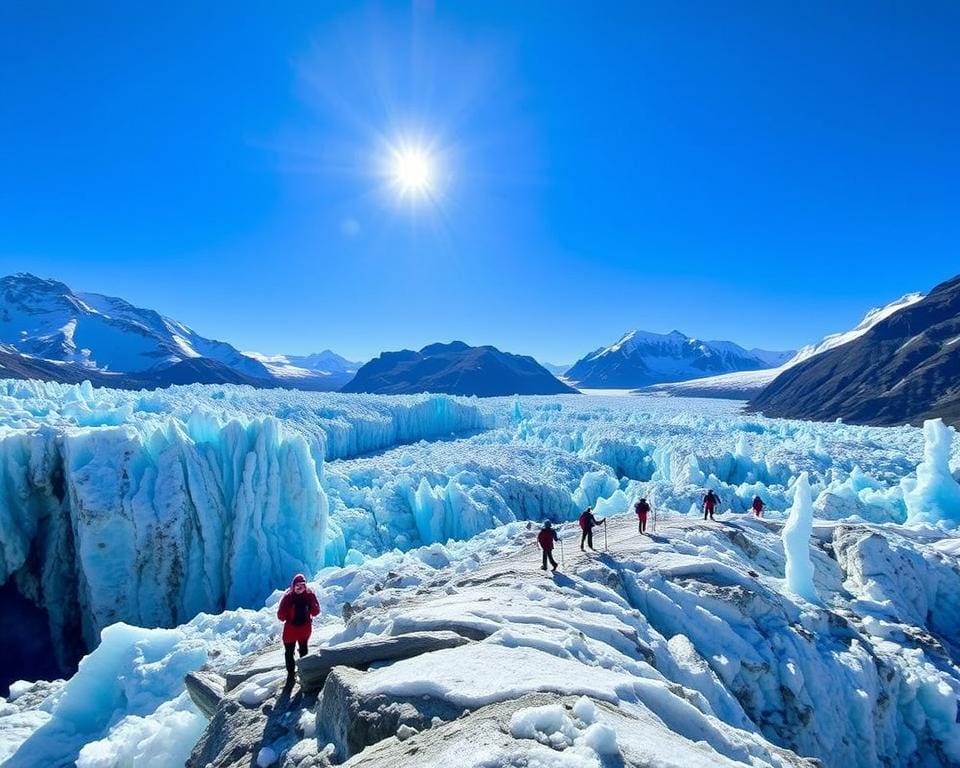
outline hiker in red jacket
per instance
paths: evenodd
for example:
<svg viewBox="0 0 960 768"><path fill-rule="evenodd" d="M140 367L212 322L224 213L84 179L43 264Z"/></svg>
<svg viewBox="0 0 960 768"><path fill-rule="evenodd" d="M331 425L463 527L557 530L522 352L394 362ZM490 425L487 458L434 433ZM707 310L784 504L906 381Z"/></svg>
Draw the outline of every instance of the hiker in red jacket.
<svg viewBox="0 0 960 768"><path fill-rule="evenodd" d="M282 637L285 653L286 668L290 679L295 674L294 647L298 645L300 658L308 653L308 642L312 629L312 618L320 614L320 608L316 595L308 588L303 574L298 573L293 577L290 588L284 594L279 604L277 618L284 623Z"/></svg>
<svg viewBox="0 0 960 768"><path fill-rule="evenodd" d="M765 505L763 501L759 495L756 495L752 503L752 508L756 517L761 517Z"/></svg>
<svg viewBox="0 0 960 768"><path fill-rule="evenodd" d="M558 541L558 535L550 520L546 520L537 537L538 544L542 551L542 564L541 569L546 570L548 561L551 564L553 572L557 570L558 566L552 554L554 547L554 543Z"/></svg>
<svg viewBox="0 0 960 768"><path fill-rule="evenodd" d="M592 514L592 508L589 507L580 515L579 522L582 532L580 548L584 552L584 542L591 550L595 551L592 542L592 531L595 526L606 523L604 518L599 520Z"/></svg>
<svg viewBox="0 0 960 768"><path fill-rule="evenodd" d="M715 508L720 504L720 499L711 488L703 498L702 506L704 513L704 520L708 519L713 520Z"/></svg>
<svg viewBox="0 0 960 768"><path fill-rule="evenodd" d="M647 520L651 507L644 497L642 498L635 504L634 509L638 519L638 525L639 533L644 534L646 530Z"/></svg>

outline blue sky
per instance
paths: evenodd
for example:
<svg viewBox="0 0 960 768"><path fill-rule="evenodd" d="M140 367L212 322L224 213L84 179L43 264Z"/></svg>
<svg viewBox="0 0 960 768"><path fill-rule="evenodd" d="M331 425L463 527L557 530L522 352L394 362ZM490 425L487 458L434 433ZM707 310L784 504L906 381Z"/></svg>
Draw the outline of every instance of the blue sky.
<svg viewBox="0 0 960 768"><path fill-rule="evenodd" d="M0 6L0 269L59 278L77 289L123 296L248 350L303 353L329 347L353 359L455 337L566 363L634 328L733 340L750 347L791 348L855 324L868 308L954 275L960 265L960 3L664 3L480 2L362 4L326 1L269 4L9 3ZM382 156L400 140L430 146L441 182L430 199L401 199L382 176Z"/></svg>

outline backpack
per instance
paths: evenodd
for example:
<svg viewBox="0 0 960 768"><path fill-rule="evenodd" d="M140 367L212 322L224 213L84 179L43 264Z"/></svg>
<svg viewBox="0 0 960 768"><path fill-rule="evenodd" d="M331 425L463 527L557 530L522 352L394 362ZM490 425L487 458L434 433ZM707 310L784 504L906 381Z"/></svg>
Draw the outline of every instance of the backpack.
<svg viewBox="0 0 960 768"><path fill-rule="evenodd" d="M579 518L579 525L582 530L587 530L589 526L590 513L585 511L581 515Z"/></svg>
<svg viewBox="0 0 960 768"><path fill-rule="evenodd" d="M290 622L296 626L301 626L306 624L309 620L309 599L305 593L299 600L297 595L293 597L293 616Z"/></svg>

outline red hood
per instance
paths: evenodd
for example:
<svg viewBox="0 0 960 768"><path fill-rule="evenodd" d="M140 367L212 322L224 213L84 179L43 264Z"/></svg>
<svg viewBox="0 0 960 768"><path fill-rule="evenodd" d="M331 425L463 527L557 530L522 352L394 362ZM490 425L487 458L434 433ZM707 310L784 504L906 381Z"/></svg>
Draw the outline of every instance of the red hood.
<svg viewBox="0 0 960 768"><path fill-rule="evenodd" d="M292 591L296 583L301 582L306 583L305 576L301 573L297 573L293 578L290 585L290 588Z"/></svg>

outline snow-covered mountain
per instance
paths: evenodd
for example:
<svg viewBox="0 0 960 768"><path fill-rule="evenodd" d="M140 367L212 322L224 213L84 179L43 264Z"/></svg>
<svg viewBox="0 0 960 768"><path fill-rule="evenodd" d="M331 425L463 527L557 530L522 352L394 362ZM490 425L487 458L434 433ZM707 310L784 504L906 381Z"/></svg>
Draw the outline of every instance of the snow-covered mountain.
<svg viewBox="0 0 960 768"><path fill-rule="evenodd" d="M552 374L559 377L564 375L571 367L571 364L554 364L546 362L540 362L541 365Z"/></svg>
<svg viewBox="0 0 960 768"><path fill-rule="evenodd" d="M882 307L870 309L858 325L848 331L830 334L817 343L804 346L784 364L762 370L743 371L682 381L663 383L642 388L638 392L683 397L711 397L737 399L750 399L771 383L783 372L804 361L859 338L875 325L898 311L914 304L924 298L923 293L910 293Z"/></svg>
<svg viewBox="0 0 960 768"><path fill-rule="evenodd" d="M960 425L960 275L935 286L926 297L878 320L869 330L841 346L799 362L779 376L750 403L750 408L781 417L831 420L842 418L852 423L890 425L916 423L938 417Z"/></svg>
<svg viewBox="0 0 960 768"><path fill-rule="evenodd" d="M772 352L758 349L748 350L730 341L701 341L676 331L664 335L634 330L625 334L612 345L598 349L578 361L566 372L565 377L580 388L636 388L662 382L687 380L702 377L706 374L762 369L778 365L793 356L793 352Z"/></svg>
<svg viewBox="0 0 960 768"><path fill-rule="evenodd" d="M97 385L132 388L164 386L173 383L245 383L257 386L292 386L309 389L337 389L348 380L357 367L329 351L301 358L284 358L276 365L273 358L241 352L230 344L205 338L185 325L152 310L137 307L120 298L91 293L74 292L63 283L22 273L0 278L0 368L4 375L70 382L88 379Z"/></svg>
<svg viewBox="0 0 960 768"><path fill-rule="evenodd" d="M246 355L260 362L274 376L293 385L298 381L310 381L315 383L318 378L320 382L328 386L313 386L309 388L331 391L340 389L352 379L363 363L350 361L330 350L304 356L290 355L266 355L254 352L245 352Z"/></svg>

